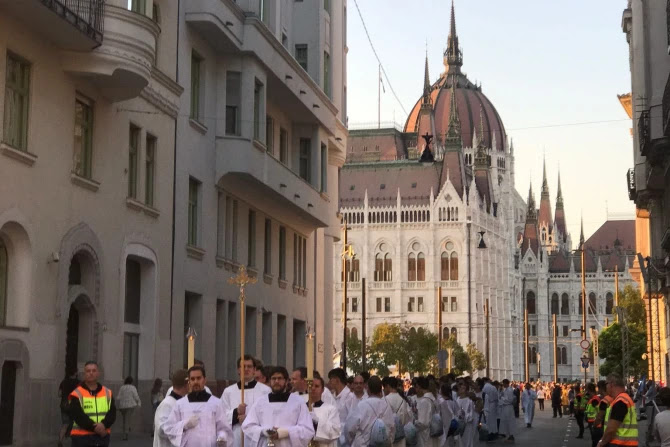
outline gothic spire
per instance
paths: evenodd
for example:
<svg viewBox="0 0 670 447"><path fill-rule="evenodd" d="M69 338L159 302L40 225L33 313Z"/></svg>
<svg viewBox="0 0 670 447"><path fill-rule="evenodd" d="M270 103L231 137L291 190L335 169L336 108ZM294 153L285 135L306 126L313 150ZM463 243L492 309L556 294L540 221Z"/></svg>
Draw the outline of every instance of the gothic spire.
<svg viewBox="0 0 670 447"><path fill-rule="evenodd" d="M547 179L546 168L546 160L543 156L543 175L542 192L542 196L549 196L549 191Z"/></svg>
<svg viewBox="0 0 670 447"><path fill-rule="evenodd" d="M457 104L455 96L456 92L455 86L456 82L455 79L452 79L451 89L450 110L450 115L449 119L448 130L445 136L445 145L447 150L461 150L462 146L461 127L460 120L458 114Z"/></svg>
<svg viewBox="0 0 670 447"><path fill-rule="evenodd" d="M459 41L456 32L456 24L454 4L453 0L452 0L451 11L451 24L447 47L444 54L444 63L447 73L457 74L460 73L460 68L463 62L462 57L462 53L459 47Z"/></svg>
<svg viewBox="0 0 670 447"><path fill-rule="evenodd" d="M582 215L581 219L581 223L580 240L580 248L582 248L583 249L585 241L584 235L583 220L583 215Z"/></svg>
<svg viewBox="0 0 670 447"><path fill-rule="evenodd" d="M425 65L424 81L423 98L423 104L430 104L431 100L431 89L429 73L428 58L427 52L426 50Z"/></svg>
<svg viewBox="0 0 670 447"><path fill-rule="evenodd" d="M536 208L534 196L532 188L532 181L530 184L527 205L528 203L527 216L527 221L532 220L534 220L533 221L537 219L537 210Z"/></svg>
<svg viewBox="0 0 670 447"><path fill-rule="evenodd" d="M557 198L556 207L562 209L563 209L563 200L561 184L560 175L560 169L559 167L558 174L558 185Z"/></svg>

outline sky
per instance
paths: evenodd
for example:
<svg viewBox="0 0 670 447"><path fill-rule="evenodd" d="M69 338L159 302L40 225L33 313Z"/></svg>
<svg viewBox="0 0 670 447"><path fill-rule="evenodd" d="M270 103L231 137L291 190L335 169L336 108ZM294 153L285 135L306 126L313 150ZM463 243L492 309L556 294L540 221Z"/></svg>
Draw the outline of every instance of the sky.
<svg viewBox="0 0 670 447"><path fill-rule="evenodd" d="M538 207L542 180L542 161L546 158L547 174L553 208L555 204L559 166L568 227L575 245L579 239L580 217L583 213L585 236L589 237L608 218L634 218L634 203L628 200L625 174L633 164L631 123L616 96L631 91L627 41L621 29L621 18L626 0L455 0L457 32L463 52L463 70L473 82L482 82L482 91L493 103L502 119L509 137L514 138L516 187L526 201L531 180ZM378 64L367 38L356 6L357 2L377 53L402 106L396 101L387 82L381 98L381 121L404 124L408 113L422 94L426 47L428 52L431 83L444 71L442 55L446 45L450 23L450 0L348 0L348 115L350 127L377 122L377 90Z"/></svg>

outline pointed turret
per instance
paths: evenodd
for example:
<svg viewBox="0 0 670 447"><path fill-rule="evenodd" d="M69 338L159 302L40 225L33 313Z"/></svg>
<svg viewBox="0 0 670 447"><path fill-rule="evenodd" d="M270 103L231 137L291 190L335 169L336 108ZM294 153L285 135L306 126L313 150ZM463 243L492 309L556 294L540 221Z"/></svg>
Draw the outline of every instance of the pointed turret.
<svg viewBox="0 0 670 447"><path fill-rule="evenodd" d="M426 50L425 65L424 81L423 94L423 104L432 104L431 95L431 87L429 74L428 57Z"/></svg>
<svg viewBox="0 0 670 447"><path fill-rule="evenodd" d="M560 176L560 168L558 174L558 179L557 194L555 214L554 221L557 233L556 238L559 241L564 244L567 243L567 237L568 237L562 192Z"/></svg>
<svg viewBox="0 0 670 447"><path fill-rule="evenodd" d="M528 205L521 252L523 257L529 248L534 252L537 257L540 245L539 242L537 222L537 212L531 183L529 188Z"/></svg>
<svg viewBox="0 0 670 447"><path fill-rule="evenodd" d="M458 113L456 97L455 81L452 80L451 89L449 127L446 135L445 136L445 147L447 151L460 151L462 148L461 125Z"/></svg>
<svg viewBox="0 0 670 447"><path fill-rule="evenodd" d="M446 72L452 74L460 74L460 69L463 63L462 53L459 47L459 42L456 30L455 10L453 0L452 0L451 11L451 20L450 33L448 39L447 48L444 53L444 63Z"/></svg>
<svg viewBox="0 0 670 447"><path fill-rule="evenodd" d="M549 190L546 171L546 162L543 160L543 180L541 193L541 197L538 221L540 228L545 228L547 232L547 240L543 240L543 244L547 244L549 235L553 230L553 223L551 213L551 208Z"/></svg>
<svg viewBox="0 0 670 447"><path fill-rule="evenodd" d="M580 225L581 226L580 233L580 245L579 243L580 249L583 249L585 241L584 235L583 220L583 216L582 214Z"/></svg>

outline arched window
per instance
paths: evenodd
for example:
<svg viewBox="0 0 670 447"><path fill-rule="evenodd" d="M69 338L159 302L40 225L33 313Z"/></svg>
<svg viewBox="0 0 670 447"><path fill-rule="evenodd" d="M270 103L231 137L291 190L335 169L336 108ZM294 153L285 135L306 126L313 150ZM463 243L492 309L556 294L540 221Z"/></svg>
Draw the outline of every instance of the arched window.
<svg viewBox="0 0 670 447"><path fill-rule="evenodd" d="M527 293L526 302L526 308L528 312L528 314L535 314L536 312L536 301L534 292L530 291Z"/></svg>
<svg viewBox="0 0 670 447"><path fill-rule="evenodd" d="M569 295L567 293L563 293L561 296L561 315L569 315L570 313L569 299Z"/></svg>
<svg viewBox="0 0 670 447"><path fill-rule="evenodd" d="M536 364L537 362L537 349L534 345L529 347L528 358L528 363L532 364Z"/></svg>
<svg viewBox="0 0 670 447"><path fill-rule="evenodd" d="M414 327L411 327L409 332L411 336L415 336L417 331L416 330Z"/></svg>
<svg viewBox="0 0 670 447"><path fill-rule="evenodd" d="M551 303L551 314L554 315L558 315L559 313L559 298L557 293L553 293L555 294L552 294Z"/></svg>
<svg viewBox="0 0 670 447"><path fill-rule="evenodd" d="M589 313L595 315L597 314L597 306L596 295L594 292L590 292L592 293L589 293Z"/></svg>
<svg viewBox="0 0 670 447"><path fill-rule="evenodd" d="M355 340L358 340L358 334L357 327L356 329L355 327L351 329L351 338Z"/></svg>
<svg viewBox="0 0 670 447"><path fill-rule="evenodd" d="M442 336L443 340L447 340L449 337L450 332L448 327L444 327L442 330Z"/></svg>
<svg viewBox="0 0 670 447"><path fill-rule="evenodd" d="M613 313L614 309L614 298L612 293L608 292L606 295L606 306L605 313L609 315Z"/></svg>
<svg viewBox="0 0 670 447"><path fill-rule="evenodd" d="M5 325L6 323L7 294L8 274L8 262L9 262L7 250L3 241L0 237L0 325Z"/></svg>
<svg viewBox="0 0 670 447"><path fill-rule="evenodd" d="M408 257L408 281L416 281L416 257L414 253L410 253Z"/></svg>
<svg viewBox="0 0 670 447"><path fill-rule="evenodd" d="M392 281L392 262L390 250L389 245L383 242L379 244L379 246L375 255L375 264L374 281Z"/></svg>
<svg viewBox="0 0 670 447"><path fill-rule="evenodd" d="M443 252L441 256L441 281L445 281L449 280L449 256L447 252Z"/></svg>
<svg viewBox="0 0 670 447"><path fill-rule="evenodd" d="M452 252L450 256L450 281L454 281L458 280L458 255L456 252Z"/></svg>
<svg viewBox="0 0 670 447"><path fill-rule="evenodd" d="M582 295L580 292L578 302L578 311L579 315L582 315L583 313L583 306Z"/></svg>
<svg viewBox="0 0 670 447"><path fill-rule="evenodd" d="M453 327L452 327L451 331L451 335L457 342L458 336L457 328Z"/></svg>
<svg viewBox="0 0 670 447"><path fill-rule="evenodd" d="M417 257L417 281L425 281L425 257L423 253L419 253Z"/></svg>

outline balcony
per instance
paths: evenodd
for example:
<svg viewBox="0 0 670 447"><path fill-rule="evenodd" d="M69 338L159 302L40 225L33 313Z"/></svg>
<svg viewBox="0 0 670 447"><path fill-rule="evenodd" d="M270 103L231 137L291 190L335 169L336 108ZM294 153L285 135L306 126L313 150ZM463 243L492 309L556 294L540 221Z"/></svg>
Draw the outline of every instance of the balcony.
<svg viewBox="0 0 670 447"><path fill-rule="evenodd" d="M130 99L139 96L140 92L148 85L155 60L156 43L160 30L157 24L146 16L130 11L124 7L107 4L105 8L104 17L105 38L103 44L91 51L64 51L62 55L63 70L73 75L83 78L96 85L105 97L114 102ZM123 4L122 0L115 0L116 3Z"/></svg>
<svg viewBox="0 0 670 447"><path fill-rule="evenodd" d="M384 290L389 289L393 289L395 284L391 281L373 281L371 284L371 289L380 289Z"/></svg>
<svg viewBox="0 0 670 447"><path fill-rule="evenodd" d="M425 289L427 284L425 281L407 281L402 283L402 288L405 289Z"/></svg>
<svg viewBox="0 0 670 447"><path fill-rule="evenodd" d="M361 288L361 283L359 282L348 282L347 285L347 290L360 290ZM343 289L343 282L337 282L336 285L336 290L338 291L342 291Z"/></svg>
<svg viewBox="0 0 670 447"><path fill-rule="evenodd" d="M103 16L105 8L105 0L0 0L0 11L21 20L55 44L58 48L76 51L89 51L101 45L103 38Z"/></svg>
<svg viewBox="0 0 670 447"><path fill-rule="evenodd" d="M451 289L458 288L460 282L456 281L438 281L436 285L441 287L444 289Z"/></svg>
<svg viewBox="0 0 670 447"><path fill-rule="evenodd" d="M300 177L286 166L264 150L260 148L260 144L241 137L218 138L216 165L218 185L231 193L252 204L280 221L290 222L299 230L307 234L315 229L337 224L335 212L330 213L330 201L309 183Z"/></svg>

